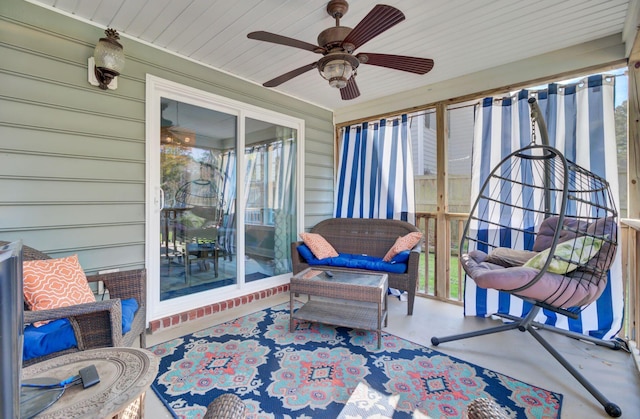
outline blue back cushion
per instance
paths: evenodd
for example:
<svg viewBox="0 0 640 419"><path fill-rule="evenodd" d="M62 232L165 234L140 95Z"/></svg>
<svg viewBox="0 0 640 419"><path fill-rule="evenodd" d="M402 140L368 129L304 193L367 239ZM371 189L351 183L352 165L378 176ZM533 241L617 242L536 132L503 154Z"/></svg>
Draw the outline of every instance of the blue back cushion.
<svg viewBox="0 0 640 419"><path fill-rule="evenodd" d="M305 261L309 263L313 261L317 261L318 259L314 256L309 247L304 244L300 244L297 248L300 255Z"/></svg>
<svg viewBox="0 0 640 419"><path fill-rule="evenodd" d="M77 346L77 341L70 323L68 319L58 319L41 326L36 327L30 324L25 327L24 334L23 357L24 361L75 347ZM139 306L135 299L127 299L121 300L122 312L122 331L123 335L129 331L135 314Z"/></svg>
<svg viewBox="0 0 640 419"><path fill-rule="evenodd" d="M409 259L411 252L411 250L407 250L400 252L391 259L390 263L394 264L397 263L407 263Z"/></svg>
<svg viewBox="0 0 640 419"><path fill-rule="evenodd" d="M382 258L364 255L358 255L341 253L336 257L321 259L317 259L306 245L302 244L297 249L302 257L309 265L316 266L320 265L340 267L344 267L396 273L405 273L407 270L407 263L411 251L405 251L398 254L389 262L382 261Z"/></svg>

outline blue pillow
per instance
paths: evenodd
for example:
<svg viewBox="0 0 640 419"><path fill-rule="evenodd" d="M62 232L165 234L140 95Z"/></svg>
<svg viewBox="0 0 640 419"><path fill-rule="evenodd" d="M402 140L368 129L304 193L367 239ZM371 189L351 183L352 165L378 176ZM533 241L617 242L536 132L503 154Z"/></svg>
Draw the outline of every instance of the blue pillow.
<svg viewBox="0 0 640 419"><path fill-rule="evenodd" d="M412 250L406 250L399 253L392 258L389 263L406 263L409 259L411 251Z"/></svg>
<svg viewBox="0 0 640 419"><path fill-rule="evenodd" d="M302 244L297 247L297 249L300 255L306 262L310 262L318 259L313 254L310 249L309 247L304 244Z"/></svg>
<svg viewBox="0 0 640 419"><path fill-rule="evenodd" d="M77 341L70 323L68 319L58 319L41 326L36 327L30 324L25 327L24 332L23 361L72 348L77 346ZM122 333L123 335L130 331L134 316L139 307L137 302L134 298L130 299L121 300L122 312Z"/></svg>

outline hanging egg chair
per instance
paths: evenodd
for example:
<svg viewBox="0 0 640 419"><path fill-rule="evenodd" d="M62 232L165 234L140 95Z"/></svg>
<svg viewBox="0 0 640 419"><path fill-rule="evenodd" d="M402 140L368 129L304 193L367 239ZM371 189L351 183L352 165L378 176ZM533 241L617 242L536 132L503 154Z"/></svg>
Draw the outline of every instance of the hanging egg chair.
<svg viewBox="0 0 640 419"><path fill-rule="evenodd" d="M617 214L608 184L604 179L566 160L559 151L549 146L532 144L509 155L496 167L486 180L474 205L464 231L461 246L463 252L462 265L468 275L481 287L506 291L528 300L537 305L576 319L583 309L602 294L607 282L607 272L614 259L617 245Z"/></svg>
<svg viewBox="0 0 640 419"><path fill-rule="evenodd" d="M533 320L542 308L576 319L584 309L601 295L607 284L609 270L615 258L617 243L617 211L608 182L601 177L567 160L560 151L548 145L545 125L534 98L529 101L532 109L532 117L540 128L543 145L535 144L535 129L531 144L508 155L492 170L480 189L465 226L460 245L461 264L467 274L479 287L499 290L516 296L531 304L531 310L522 318L504 314L496 314L508 319L510 323L488 329L446 337L435 337L431 339L433 346L445 342L516 329L529 332L603 405L610 416L617 417L621 415L620 408L608 400L575 369L537 330L545 329L619 350L622 345L616 341L606 341L539 323Z"/></svg>
<svg viewBox="0 0 640 419"><path fill-rule="evenodd" d="M178 188L175 194L175 198L176 206L190 209L193 214L204 219L208 222L214 222L217 226L221 221L224 208L224 198L220 190L224 182L224 178L219 169L211 167L211 165L201 164L200 171L200 176L198 179L186 182Z"/></svg>

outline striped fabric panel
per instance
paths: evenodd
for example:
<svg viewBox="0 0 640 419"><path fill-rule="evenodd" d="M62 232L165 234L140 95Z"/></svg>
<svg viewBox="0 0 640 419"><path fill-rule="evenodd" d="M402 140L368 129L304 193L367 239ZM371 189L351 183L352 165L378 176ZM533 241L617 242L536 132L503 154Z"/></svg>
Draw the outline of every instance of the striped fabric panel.
<svg viewBox="0 0 640 419"><path fill-rule="evenodd" d="M414 183L411 150L411 140L407 114L399 118L368 122L348 127L343 130L334 203L334 216L338 218L367 218L398 219L415 223L415 206Z"/></svg>
<svg viewBox="0 0 640 419"><path fill-rule="evenodd" d="M568 159L608 180L616 203L619 199L614 113L614 78L598 75L569 86L549 85L546 90L534 92L546 122L550 145L560 150ZM472 205L484 181L502 158L530 143L532 132L529 107L527 103L530 92L522 91L515 96L503 98L487 98L477 105L474 132L472 171ZM617 252L616 260L609 274L609 280L602 296L582 312L579 319L574 320L547 310L542 310L535 321L605 339L611 339L621 328L623 311L623 294L621 252ZM465 315L486 316L495 313L504 313L520 316L529 311L531 305L507 293L479 288L472 279L467 277L465 281ZM508 234L503 232L501 238L503 246L518 249L527 249L528 245L522 241L513 243ZM536 202L542 198L538 196L523 196L518 192L508 194L505 190L504 199L508 202L516 197L529 202ZM528 176L525 165L521 173L502 173L509 176ZM483 226L479 222L470 226L476 231L483 231ZM536 125L537 142L541 144L541 136ZM528 225L539 225L538 221L526 220ZM498 213L488 207L486 213ZM520 224L520 220L514 220L514 224Z"/></svg>

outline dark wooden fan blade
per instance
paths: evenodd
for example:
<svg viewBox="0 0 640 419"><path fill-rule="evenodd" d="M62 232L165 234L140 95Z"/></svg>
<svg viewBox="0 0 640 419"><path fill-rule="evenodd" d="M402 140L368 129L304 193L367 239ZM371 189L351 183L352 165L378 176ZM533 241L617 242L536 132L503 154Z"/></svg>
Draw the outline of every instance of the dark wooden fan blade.
<svg viewBox="0 0 640 419"><path fill-rule="evenodd" d="M264 83L263 86L268 87L275 87L285 82L306 72L316 67L318 63L314 62L314 63L309 64L293 70L280 76L273 79Z"/></svg>
<svg viewBox="0 0 640 419"><path fill-rule="evenodd" d="M353 29L344 40L343 44L348 43L354 45L354 50L361 46L378 35L394 26L405 19L404 14L399 10L391 6L385 5L376 5Z"/></svg>
<svg viewBox="0 0 640 419"><path fill-rule="evenodd" d="M351 77L348 81L346 86L340 90L342 100L349 100L354 99L360 96L360 92L355 80L355 77Z"/></svg>
<svg viewBox="0 0 640 419"><path fill-rule="evenodd" d="M257 32L252 32L247 35L248 38L282 45L289 46L306 50L313 52L320 53L325 52L324 48L302 41L280 35L268 32L262 31L255 31Z"/></svg>
<svg viewBox="0 0 640 419"><path fill-rule="evenodd" d="M419 74L424 74L430 71L434 65L434 61L431 59L387 54L365 53L356 54L356 58L363 64L373 65Z"/></svg>

